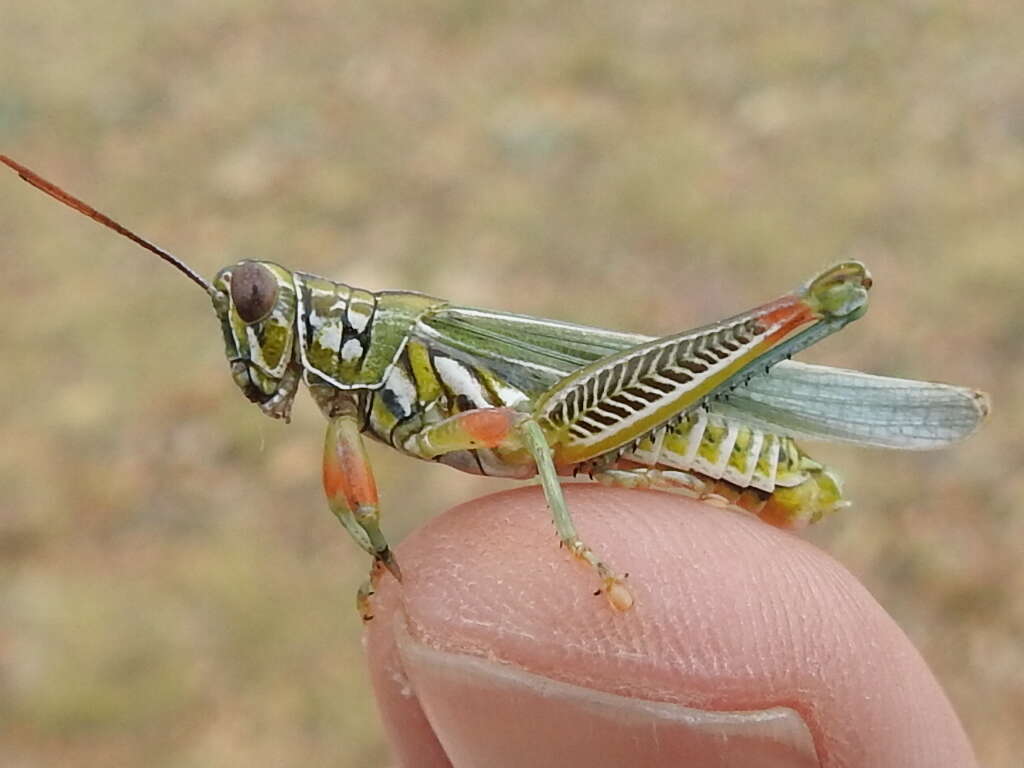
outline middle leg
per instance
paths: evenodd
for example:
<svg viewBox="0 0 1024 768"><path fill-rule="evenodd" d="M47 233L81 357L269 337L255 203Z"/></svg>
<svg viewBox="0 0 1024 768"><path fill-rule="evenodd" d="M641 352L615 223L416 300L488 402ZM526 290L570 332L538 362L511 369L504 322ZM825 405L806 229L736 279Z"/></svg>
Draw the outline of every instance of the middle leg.
<svg viewBox="0 0 1024 768"><path fill-rule="evenodd" d="M577 558L594 568L601 579L602 586L595 594L604 593L611 606L618 611L626 611L633 607L634 600L622 577L617 576L580 538L566 504L554 463L550 446L540 426L532 419L521 424L520 430L525 446L534 458L552 517L562 544Z"/></svg>
<svg viewBox="0 0 1024 768"><path fill-rule="evenodd" d="M611 605L617 610L624 611L632 607L633 598L622 578L616 575L580 538L564 499L548 441L539 425L523 414L508 408L487 408L462 412L423 430L409 439L405 448L427 459L451 452L481 448L502 448L510 452L523 451L523 461L535 463L561 544L577 558L595 569L601 580L601 586L596 594L604 593Z"/></svg>

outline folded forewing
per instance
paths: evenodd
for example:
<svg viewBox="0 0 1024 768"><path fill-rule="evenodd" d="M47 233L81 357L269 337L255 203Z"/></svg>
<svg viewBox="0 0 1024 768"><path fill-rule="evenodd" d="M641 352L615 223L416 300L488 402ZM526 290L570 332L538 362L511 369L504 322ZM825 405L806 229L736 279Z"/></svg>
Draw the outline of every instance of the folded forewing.
<svg viewBox="0 0 1024 768"><path fill-rule="evenodd" d="M463 359L470 359L493 370L509 383L537 397L565 376L582 367L609 354L644 343L651 338L527 316L465 307L448 307L423 318L416 332L436 348Z"/></svg>
<svg viewBox="0 0 1024 768"><path fill-rule="evenodd" d="M831 367L782 360L766 375L756 376L723 399L708 404L709 409L778 434L808 439L849 442L889 448L910 449L938 448L969 436L988 415L987 396L974 390L942 384L886 377ZM608 354L652 341L651 337L481 309L450 307L425 319L420 332L446 350L473 358L485 365L500 367L513 383L537 396L565 375Z"/></svg>

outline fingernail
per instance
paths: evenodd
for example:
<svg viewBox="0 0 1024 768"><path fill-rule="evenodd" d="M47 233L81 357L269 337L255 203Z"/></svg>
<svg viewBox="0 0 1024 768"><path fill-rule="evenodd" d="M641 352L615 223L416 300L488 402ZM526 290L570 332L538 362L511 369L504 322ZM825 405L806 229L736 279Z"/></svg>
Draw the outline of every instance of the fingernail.
<svg viewBox="0 0 1024 768"><path fill-rule="evenodd" d="M532 674L518 667L481 657L438 650L423 644L410 635L402 617L396 616L394 623L398 652L411 687L454 768L486 765L495 768L530 766L568 768L572 766L673 766L682 764L731 768L803 768L820 765L809 730L798 712L787 707L737 712L709 711L608 693Z"/></svg>

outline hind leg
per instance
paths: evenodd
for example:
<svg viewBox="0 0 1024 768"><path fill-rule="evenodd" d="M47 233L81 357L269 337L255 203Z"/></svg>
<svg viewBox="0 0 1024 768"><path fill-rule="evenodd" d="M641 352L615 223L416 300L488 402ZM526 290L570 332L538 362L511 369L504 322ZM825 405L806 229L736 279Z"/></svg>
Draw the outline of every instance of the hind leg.
<svg viewBox="0 0 1024 768"><path fill-rule="evenodd" d="M660 490L681 493L715 505L717 499L722 497L713 491L716 484L709 480L698 475L680 470L665 470L642 467L625 469L613 468L593 473L593 479L606 486Z"/></svg>

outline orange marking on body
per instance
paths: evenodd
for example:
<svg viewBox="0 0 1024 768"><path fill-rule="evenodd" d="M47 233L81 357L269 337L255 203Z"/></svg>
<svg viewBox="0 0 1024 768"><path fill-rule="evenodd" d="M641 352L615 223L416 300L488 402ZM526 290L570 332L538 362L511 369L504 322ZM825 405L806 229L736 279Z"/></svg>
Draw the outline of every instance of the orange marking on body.
<svg viewBox="0 0 1024 768"><path fill-rule="evenodd" d="M794 529L802 526L795 525L794 510L779 503L773 496L767 502L757 513L758 518L767 523L776 527L786 529Z"/></svg>
<svg viewBox="0 0 1024 768"><path fill-rule="evenodd" d="M762 330L777 326L761 343L773 346L796 331L821 319L821 315L817 313L801 299L797 297L786 297L773 303L775 307L758 318L758 324Z"/></svg>
<svg viewBox="0 0 1024 768"><path fill-rule="evenodd" d="M342 488L344 484L344 477L340 466L335 455L333 462L329 453L325 458L322 474L323 480L323 485L326 495L330 498L336 498L343 493Z"/></svg>
<svg viewBox="0 0 1024 768"><path fill-rule="evenodd" d="M751 488L745 488L734 503L739 508L758 517L766 503L766 492L759 489Z"/></svg>
<svg viewBox="0 0 1024 768"><path fill-rule="evenodd" d="M338 449L340 463L345 485L344 491L351 508L356 509L361 506L376 506L379 501L378 490L369 464L364 453L353 446L342 443Z"/></svg>
<svg viewBox="0 0 1024 768"><path fill-rule="evenodd" d="M326 495L331 499L344 498L349 508L354 510L361 506L377 506L379 499L378 492L372 472L364 454L356 447L349 446L342 442L333 450L326 452L323 468L323 484Z"/></svg>
<svg viewBox="0 0 1024 768"><path fill-rule="evenodd" d="M472 439L489 448L495 447L501 444L510 433L514 425L513 412L505 408L484 408L464 414L462 426Z"/></svg>
<svg viewBox="0 0 1024 768"><path fill-rule="evenodd" d="M818 314L802 300L795 297L780 300L780 305L759 318L759 323L764 327L781 326L767 337L772 342L791 333L797 328L820 319Z"/></svg>

